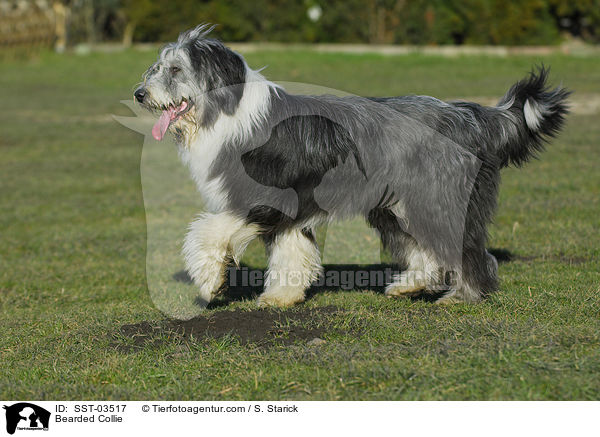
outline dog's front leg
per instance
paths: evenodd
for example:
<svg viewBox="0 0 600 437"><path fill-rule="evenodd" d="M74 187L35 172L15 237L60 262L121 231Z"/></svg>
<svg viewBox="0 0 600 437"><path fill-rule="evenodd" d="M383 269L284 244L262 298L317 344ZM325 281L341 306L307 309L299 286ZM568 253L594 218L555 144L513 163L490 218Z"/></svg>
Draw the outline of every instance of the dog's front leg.
<svg viewBox="0 0 600 437"><path fill-rule="evenodd" d="M258 227L252 224L248 225L244 220L231 213L223 212L224 213L212 214L204 213L199 216L191 223L183 245L183 253L186 269L196 285L199 287L200 297L207 304L217 295L225 279L226 268L229 261L233 260L237 263L247 245L258 234Z"/></svg>
<svg viewBox="0 0 600 437"><path fill-rule="evenodd" d="M290 229L274 237L269 247L269 266L265 283L265 290L258 298L258 305L262 307L272 306L277 307L283 307L290 306L303 301L305 297L305 291L319 276L322 271L319 251L312 230Z"/></svg>

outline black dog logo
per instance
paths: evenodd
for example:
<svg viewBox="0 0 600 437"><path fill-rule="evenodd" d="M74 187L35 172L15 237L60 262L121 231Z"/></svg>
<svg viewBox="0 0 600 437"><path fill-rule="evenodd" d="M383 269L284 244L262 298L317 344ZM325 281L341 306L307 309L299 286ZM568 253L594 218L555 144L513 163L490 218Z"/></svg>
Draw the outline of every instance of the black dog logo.
<svg viewBox="0 0 600 437"><path fill-rule="evenodd" d="M49 426L50 412L34 404L28 403L19 403L7 406L2 407L6 410L6 427L8 434L13 434L17 428L21 429L32 430L40 429L47 430Z"/></svg>

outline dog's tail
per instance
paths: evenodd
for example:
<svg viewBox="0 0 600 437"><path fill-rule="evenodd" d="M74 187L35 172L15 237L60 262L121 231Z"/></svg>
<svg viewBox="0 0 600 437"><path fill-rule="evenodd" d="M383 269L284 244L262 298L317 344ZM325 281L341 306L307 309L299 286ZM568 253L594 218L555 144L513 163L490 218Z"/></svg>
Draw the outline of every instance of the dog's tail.
<svg viewBox="0 0 600 437"><path fill-rule="evenodd" d="M544 149L544 143L557 134L563 125L565 116L568 112L567 99L571 92L561 87L550 90L546 83L549 70L542 66L531 72L529 76L513 85L503 98L499 102L496 108L502 111L506 117L502 117L502 128L506 134L497 152L503 168L509 165L521 166Z"/></svg>

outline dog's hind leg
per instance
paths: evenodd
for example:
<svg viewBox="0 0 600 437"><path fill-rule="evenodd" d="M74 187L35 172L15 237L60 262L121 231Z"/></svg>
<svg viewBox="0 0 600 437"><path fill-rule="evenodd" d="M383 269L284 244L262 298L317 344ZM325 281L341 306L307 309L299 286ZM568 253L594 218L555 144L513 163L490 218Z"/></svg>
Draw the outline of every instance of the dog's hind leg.
<svg viewBox="0 0 600 437"><path fill-rule="evenodd" d="M384 247L389 250L394 260L404 271L399 275L395 276L393 282L388 285L385 292L386 296L411 296L421 294L430 284L429 277L436 275L437 264L409 233L404 231L401 226L402 218L397 216L391 209L383 208L375 208L369 212L367 219L370 225L378 230Z"/></svg>
<svg viewBox="0 0 600 437"><path fill-rule="evenodd" d="M450 304L463 302L470 303L480 302L487 294L497 290L498 286L498 276L497 278L498 264L496 258L483 248L479 250L465 250L463 255L462 276L461 283L456 287L437 300L436 303L443 304Z"/></svg>
<svg viewBox="0 0 600 437"><path fill-rule="evenodd" d="M259 297L257 302L259 306L264 307L270 306L279 307L290 306L303 301L305 297L305 290L318 278L322 271L322 267L320 263L320 256L313 230L293 228L273 236L268 244L269 256L269 265L265 283L265 290Z"/></svg>
<svg viewBox="0 0 600 437"><path fill-rule="evenodd" d="M396 296L415 296L429 291L434 292L440 281L439 265L429 253L420 247L414 240L407 245L404 250L406 254L407 264L407 269L403 271L400 275L395 276L393 282L386 286L385 295L389 297Z"/></svg>
<svg viewBox="0 0 600 437"><path fill-rule="evenodd" d="M471 194L469 206L465 220L461 258L461 267L456 271L460 273L456 286L436 302L442 304L460 302L476 303L480 301L488 294L498 289L498 264L496 258L486 250L487 238L486 226L489 222L495 207L498 185L497 168L485 160L480 170L477 181Z"/></svg>
<svg viewBox="0 0 600 437"><path fill-rule="evenodd" d="M191 223L183 245L183 252L186 269L196 285L199 286L200 296L206 303L210 302L218 293L224 282L227 264L232 260L237 263L249 242L260 232L257 224L247 224L245 220L227 212L215 214L203 214L199 216Z"/></svg>

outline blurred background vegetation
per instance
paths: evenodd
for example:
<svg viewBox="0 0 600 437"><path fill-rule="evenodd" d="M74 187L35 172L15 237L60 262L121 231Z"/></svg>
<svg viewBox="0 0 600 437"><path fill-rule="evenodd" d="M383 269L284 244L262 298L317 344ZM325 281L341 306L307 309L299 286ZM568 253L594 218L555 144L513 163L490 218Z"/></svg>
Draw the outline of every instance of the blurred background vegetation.
<svg viewBox="0 0 600 437"><path fill-rule="evenodd" d="M572 38L591 43L600 42L600 0L329 0L115 0L0 0L0 46L39 45L54 44L59 51L76 44L110 42L159 42L173 40L181 30L203 22L218 23L217 35L225 41L261 41L307 43L317 42L431 45L553 45Z"/></svg>

